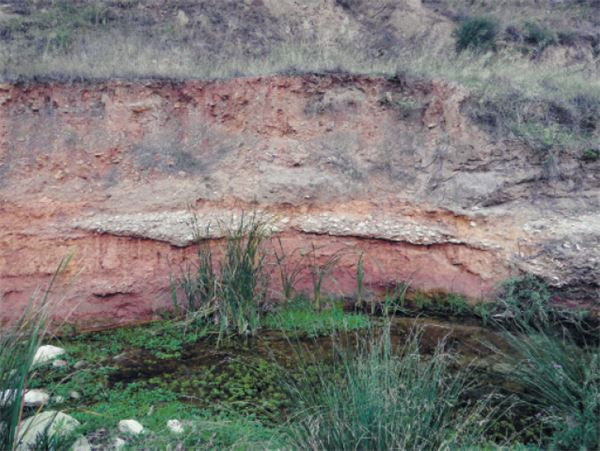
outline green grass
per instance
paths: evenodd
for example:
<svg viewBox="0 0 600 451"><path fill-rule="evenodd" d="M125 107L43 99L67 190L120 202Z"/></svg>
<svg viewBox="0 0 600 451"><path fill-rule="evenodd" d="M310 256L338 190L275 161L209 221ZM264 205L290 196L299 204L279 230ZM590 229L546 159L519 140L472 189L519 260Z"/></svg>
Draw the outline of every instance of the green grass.
<svg viewBox="0 0 600 451"><path fill-rule="evenodd" d="M549 28L535 21L526 21L523 26L525 33L524 38L526 42L535 46L540 50L542 50L548 46L554 44L557 39L556 35Z"/></svg>
<svg viewBox="0 0 600 451"><path fill-rule="evenodd" d="M537 330L555 329L560 330L567 328L573 332L589 336L598 332L597 320L587 310L562 306L553 301L553 292L544 280L532 275L506 280L501 286L496 301L491 305L495 323L501 323L503 328L513 328L520 329L524 326Z"/></svg>
<svg viewBox="0 0 600 451"><path fill-rule="evenodd" d="M320 312L316 311L309 301L298 297L296 300L283 308L278 312L267 315L264 320L264 324L268 328L280 330L294 334L305 335L312 337L328 335L334 332L343 331L351 331L368 328L372 321L366 316L361 314L344 312L342 305L335 302L331 302L331 307Z"/></svg>
<svg viewBox="0 0 600 451"><path fill-rule="evenodd" d="M262 449L285 449L285 442L277 429L270 428L257 421L234 414L216 416L207 412L199 412L198 415L184 423L184 434L176 436L164 427L138 438L130 439L128 449L168 449L181 443L185 449L244 450L252 451Z"/></svg>
<svg viewBox="0 0 600 451"><path fill-rule="evenodd" d="M457 51L461 51L469 49L477 51L483 51L493 49L495 45L495 40L498 33L498 23L491 18L487 17L474 17L465 19L457 28L455 34Z"/></svg>
<svg viewBox="0 0 600 451"><path fill-rule="evenodd" d="M482 413L488 402L483 399L470 406L461 406L460 399L469 385L464 374L449 372L451 359L440 344L432 358L424 358L419 351L418 338L414 335L401 350L393 349L388 328L380 338L374 338L358 347L358 351L339 350L339 358L333 369L320 370L317 385L311 387L291 385L290 389L300 408L289 421L287 434L294 447L300 449L367 449L371 450L398 449L437 449L465 445L474 446L480 443L488 419Z"/></svg>
<svg viewBox="0 0 600 451"><path fill-rule="evenodd" d="M515 367L510 377L513 382L524 388L523 400L537 410L537 417L542 426L552 431L549 437L541 437L542 446L548 446L552 449L598 449L600 445L600 369L600 349L597 344L581 346L576 344L568 334L557 334L556 331L533 329L527 323L522 323L520 333L508 332L505 335L512 350L508 353L503 353L503 357Z"/></svg>

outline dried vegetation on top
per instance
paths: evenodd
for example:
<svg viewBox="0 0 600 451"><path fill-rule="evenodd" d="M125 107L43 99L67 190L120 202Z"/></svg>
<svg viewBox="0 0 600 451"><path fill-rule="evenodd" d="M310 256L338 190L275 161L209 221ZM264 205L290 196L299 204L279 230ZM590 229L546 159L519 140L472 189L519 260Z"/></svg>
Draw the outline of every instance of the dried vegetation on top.
<svg viewBox="0 0 600 451"><path fill-rule="evenodd" d="M478 122L500 138L517 138L535 150L546 151L554 158L557 151L572 151L591 162L600 144L597 127L600 117L600 6L599 0L468 1L464 0L305 0L301 2L290 0L171 0L4 0L0 2L0 77L7 81L41 79L71 80L125 78L214 79L282 73L337 72L390 76L400 73L410 76L441 79L462 84L474 92L465 109Z"/></svg>

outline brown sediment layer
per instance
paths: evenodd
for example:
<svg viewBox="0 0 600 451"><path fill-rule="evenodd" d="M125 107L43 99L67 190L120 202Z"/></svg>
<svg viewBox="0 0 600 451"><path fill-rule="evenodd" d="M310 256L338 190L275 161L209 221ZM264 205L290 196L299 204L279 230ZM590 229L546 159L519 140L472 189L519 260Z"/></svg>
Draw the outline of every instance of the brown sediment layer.
<svg viewBox="0 0 600 451"><path fill-rule="evenodd" d="M566 157L561 163L563 177L557 181L544 181L539 157L514 143L496 142L462 115L460 105L469 92L446 83L348 76L309 75L294 77L280 76L210 82L171 82L163 81L1 85L0 92L0 320L10 320L23 308L35 287L44 285L63 256L74 254L68 274L72 281L69 287L54 287L65 296L54 316L83 323L110 325L147 319L170 304L169 277L194 253L189 218L193 210L202 226L224 222L243 211L257 211L268 219L288 250L316 247L323 261L335 251L345 253L327 289L347 296L356 290L355 267L358 256L363 251L368 288L381 291L398 280L408 280L417 289L454 291L475 298L488 296L498 282L525 269L547 278L555 285L597 286L600 263L600 221L597 213L598 173L581 174L579 164ZM222 236L216 228L209 234L213 239ZM298 288L309 286L305 277Z"/></svg>

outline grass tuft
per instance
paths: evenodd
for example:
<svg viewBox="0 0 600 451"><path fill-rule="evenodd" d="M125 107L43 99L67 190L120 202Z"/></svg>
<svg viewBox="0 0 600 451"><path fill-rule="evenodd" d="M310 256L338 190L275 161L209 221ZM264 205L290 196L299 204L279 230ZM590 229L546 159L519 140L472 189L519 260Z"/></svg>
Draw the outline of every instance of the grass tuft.
<svg viewBox="0 0 600 451"><path fill-rule="evenodd" d="M338 358L333 370L319 370L317 387L290 386L291 393L300 407L296 415L290 419L287 434L292 446L299 449L377 450L390 449L438 449L461 444L475 445L480 442L487 421L482 414L487 404L487 400L481 400L470 406L461 406L460 399L469 386L463 373L450 374L449 369L451 359L440 344L431 358L424 358L419 351L418 334L413 335L399 352L392 347L389 326L380 337L363 342L354 352L338 348Z"/></svg>
<svg viewBox="0 0 600 451"><path fill-rule="evenodd" d="M511 351L502 356L513 365L514 370L511 374L511 380L524 389L523 399L538 411L536 416L543 427L552 430L551 434L543 440L552 449L599 449L600 443L600 350L597 344L580 346L565 332L561 335L545 330L534 329L522 321L520 331L505 332Z"/></svg>
<svg viewBox="0 0 600 451"><path fill-rule="evenodd" d="M458 51L463 51L469 49L477 51L484 51L493 49L495 46L495 42L498 32L498 23L490 17L474 17L465 19L459 26L455 32L456 46Z"/></svg>
<svg viewBox="0 0 600 451"><path fill-rule="evenodd" d="M244 336L254 335L260 326L260 307L266 299L268 280L264 262L266 254L263 248L266 235L266 224L253 215L248 219L243 213L237 225L225 229L223 257L215 264L211 241L200 239L200 232L194 219L198 248L197 259L195 268L189 267L178 277L172 277L172 299L176 312L180 307L180 297L177 292L182 293L186 303L183 308L188 317L203 323L212 322L218 324L220 337L233 334Z"/></svg>

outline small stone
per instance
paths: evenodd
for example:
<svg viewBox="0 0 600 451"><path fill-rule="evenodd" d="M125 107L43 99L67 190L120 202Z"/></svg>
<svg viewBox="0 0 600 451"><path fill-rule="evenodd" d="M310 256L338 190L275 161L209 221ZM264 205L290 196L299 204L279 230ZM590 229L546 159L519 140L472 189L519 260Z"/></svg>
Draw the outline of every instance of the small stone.
<svg viewBox="0 0 600 451"><path fill-rule="evenodd" d="M93 449L92 448L89 442L84 436L80 436L71 447L71 451L90 451Z"/></svg>
<svg viewBox="0 0 600 451"><path fill-rule="evenodd" d="M178 420L177 419L167 420L167 426L172 433L176 434L180 434L184 432L183 424Z"/></svg>
<svg viewBox="0 0 600 451"><path fill-rule="evenodd" d="M127 442L123 439L119 437L116 437L113 442L113 447L116 451L117 450L121 449L126 446Z"/></svg>
<svg viewBox="0 0 600 451"><path fill-rule="evenodd" d="M72 399L77 400L81 398L81 396L79 392L75 391L71 391L69 394L69 397Z"/></svg>
<svg viewBox="0 0 600 451"><path fill-rule="evenodd" d="M65 353L65 350L62 348L50 345L45 345L38 348L33 360L33 364L36 365L43 364L51 361L55 359L59 356Z"/></svg>
<svg viewBox="0 0 600 451"><path fill-rule="evenodd" d="M27 391L24 396L24 402L25 406L30 407L38 407L44 405L48 403L50 399L50 395L45 391L36 389L32 389Z"/></svg>
<svg viewBox="0 0 600 451"><path fill-rule="evenodd" d="M61 404L65 402L65 398L63 396L57 395L52 398L52 403L57 404Z"/></svg>
<svg viewBox="0 0 600 451"><path fill-rule="evenodd" d="M139 435L144 429L142 425L137 421L133 419L129 419L125 420L121 420L118 424L118 428L120 432L124 434L135 435Z"/></svg>
<svg viewBox="0 0 600 451"><path fill-rule="evenodd" d="M52 366L55 368L62 368L68 365L68 362L64 360L60 359L59 359L52 362Z"/></svg>
<svg viewBox="0 0 600 451"><path fill-rule="evenodd" d="M0 392L0 407L2 407L7 403L14 402L15 397L17 396L17 391L15 390L9 389L2 392Z"/></svg>
<svg viewBox="0 0 600 451"><path fill-rule="evenodd" d="M177 17L177 20L181 26L186 26L189 22L190 20L188 16L184 11L180 9L177 14L176 19Z"/></svg>
<svg viewBox="0 0 600 451"><path fill-rule="evenodd" d="M73 369L79 369L83 368L87 365L85 361L81 360L75 363L73 367L75 368Z"/></svg>

